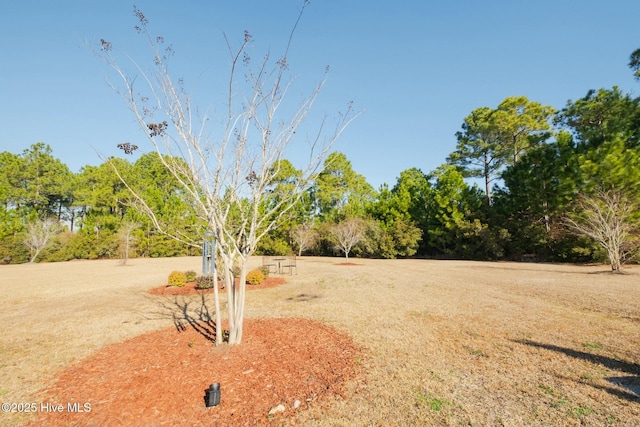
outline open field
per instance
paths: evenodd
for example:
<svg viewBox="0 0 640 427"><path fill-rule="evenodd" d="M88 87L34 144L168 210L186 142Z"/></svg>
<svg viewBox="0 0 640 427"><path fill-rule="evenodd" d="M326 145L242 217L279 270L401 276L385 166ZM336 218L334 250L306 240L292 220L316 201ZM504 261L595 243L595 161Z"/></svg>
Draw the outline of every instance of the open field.
<svg viewBox="0 0 640 427"><path fill-rule="evenodd" d="M247 292L247 317L302 317L324 322L350 334L367 351L365 381L355 382L349 398L332 402L328 408L314 408L302 413L297 421L305 425L640 425L640 292L640 267L628 268L628 275L610 275L606 266L586 266L417 260L354 260L358 265L338 265L340 258L305 258L298 262L298 271L284 286ZM170 270L199 270L200 258L134 259L124 268L115 261L76 261L67 263L0 266L0 319L3 329L0 339L0 402L29 402L65 366L79 361L106 345L174 324L170 319L158 315L158 299L144 291L165 282ZM23 420L0 414L1 426Z"/></svg>

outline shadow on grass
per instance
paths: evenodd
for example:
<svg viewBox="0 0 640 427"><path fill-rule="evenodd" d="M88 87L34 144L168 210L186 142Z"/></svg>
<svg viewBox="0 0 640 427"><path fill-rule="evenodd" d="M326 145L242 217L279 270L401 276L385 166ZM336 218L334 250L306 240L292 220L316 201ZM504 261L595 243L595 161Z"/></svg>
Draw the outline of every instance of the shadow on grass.
<svg viewBox="0 0 640 427"><path fill-rule="evenodd" d="M474 266L474 268L485 269L507 270L518 271L531 271L539 273L542 271L546 272L573 275L598 275L627 276L627 275L636 276L640 273L636 271L631 271L627 269L623 269L622 271L612 271L610 267L606 265L594 264L572 264L576 267L602 267L602 270L590 271L576 271L574 270L570 271L560 268L555 268L554 264L550 263L530 263L524 262L517 267L512 267L499 262L496 262L490 265ZM536 266L527 269L526 264L532 264ZM562 266L566 264L558 264L558 266Z"/></svg>
<svg viewBox="0 0 640 427"><path fill-rule="evenodd" d="M287 301L302 302L310 301L316 299L321 298L321 296L316 294L308 294L302 293L295 296L290 297L286 298Z"/></svg>
<svg viewBox="0 0 640 427"><path fill-rule="evenodd" d="M625 400L634 401L640 401L640 365L616 359L609 357L550 344L541 343L529 340L515 340L516 342L533 347L539 348L564 354L570 357L601 365L609 369L631 374L627 376L611 377L605 378L606 381L629 391L624 391L617 388L590 383L587 383L593 387L607 392Z"/></svg>

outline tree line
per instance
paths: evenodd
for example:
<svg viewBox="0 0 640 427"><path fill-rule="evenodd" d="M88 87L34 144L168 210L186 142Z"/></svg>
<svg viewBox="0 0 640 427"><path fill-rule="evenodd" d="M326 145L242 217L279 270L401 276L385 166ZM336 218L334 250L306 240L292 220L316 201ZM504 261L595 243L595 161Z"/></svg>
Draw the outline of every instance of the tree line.
<svg viewBox="0 0 640 427"><path fill-rule="evenodd" d="M610 261L615 271L624 261L635 260L639 221L640 149L640 100L617 88L589 90L583 98L569 101L560 111L520 96L507 98L496 107L483 106L469 112L456 135L457 147L440 167L426 173L416 167L401 172L393 186L385 184L376 190L355 170L344 153L332 152L301 198L258 243L257 253L337 255L386 258L423 257L495 260L500 259L579 262ZM0 263L80 259L152 257L198 254L206 224L201 223L176 176L167 171L166 161L180 162L179 158L148 152L132 163L122 158L111 158L98 166L85 166L76 174L54 156L50 147L40 141L21 153L0 152ZM260 208L275 216L278 198L294 187L301 174L288 159L275 160L269 183L265 183ZM640 49L632 54L629 65L638 79Z"/></svg>

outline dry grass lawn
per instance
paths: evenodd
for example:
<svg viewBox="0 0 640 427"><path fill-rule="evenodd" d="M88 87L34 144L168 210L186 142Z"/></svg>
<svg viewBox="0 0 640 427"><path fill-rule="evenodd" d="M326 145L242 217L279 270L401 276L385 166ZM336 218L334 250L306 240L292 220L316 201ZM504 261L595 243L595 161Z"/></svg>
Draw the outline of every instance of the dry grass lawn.
<svg viewBox="0 0 640 427"><path fill-rule="evenodd" d="M327 407L313 407L290 422L311 425L640 425L640 267L629 268L626 275L609 275L606 266L587 266L418 260L353 260L360 265L338 265L341 259L305 257L298 262L298 271L284 286L247 293L247 317L302 317L323 322L349 333L366 351L364 378L351 384L348 398L335 400ZM162 311L158 298L145 291L165 282L170 270L199 270L200 258L168 259L133 259L128 266L119 266L116 261L76 261L64 263L0 266L0 325L0 402L30 402L64 367L77 362L106 345L174 324ZM0 425L20 424L29 418L0 413Z"/></svg>

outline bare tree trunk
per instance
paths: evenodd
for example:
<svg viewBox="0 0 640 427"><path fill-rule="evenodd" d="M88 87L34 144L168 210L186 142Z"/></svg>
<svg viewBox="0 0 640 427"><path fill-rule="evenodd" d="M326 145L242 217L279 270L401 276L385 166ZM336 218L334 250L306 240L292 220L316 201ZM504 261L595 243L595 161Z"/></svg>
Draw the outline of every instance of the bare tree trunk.
<svg viewBox="0 0 640 427"><path fill-rule="evenodd" d="M119 231L118 236L120 241L121 249L121 265L126 265L128 261L129 257L129 252L131 248L133 241L132 236L132 232L139 227L139 224L129 221L125 221L122 225Z"/></svg>
<svg viewBox="0 0 640 427"><path fill-rule="evenodd" d="M223 344L222 317L220 309L219 290L219 283L217 271L217 268L215 268L213 277L214 295L215 324L216 336L216 346L219 346Z"/></svg>
<svg viewBox="0 0 640 427"><path fill-rule="evenodd" d="M243 325L245 302L246 283L247 267L246 260L241 260L240 278L237 282L237 297L235 300L234 314L235 313L234 329L230 331L229 344L232 345L241 343L243 332Z"/></svg>
<svg viewBox="0 0 640 427"><path fill-rule="evenodd" d="M546 181L543 181L543 189L544 193L543 206L544 217L543 217L546 233L550 233L551 229L550 222L550 218L548 205L547 194L547 188Z"/></svg>
<svg viewBox="0 0 640 427"><path fill-rule="evenodd" d="M229 344L231 345L236 343L235 339L236 323L236 307L238 295L237 294L237 288L233 270L233 259L226 258L222 260L225 264L225 285L227 292L227 296L229 336Z"/></svg>
<svg viewBox="0 0 640 427"><path fill-rule="evenodd" d="M490 164L489 155L486 151L484 154L484 172L485 188L488 205L492 207L492 197L490 183L491 185L490 168Z"/></svg>

